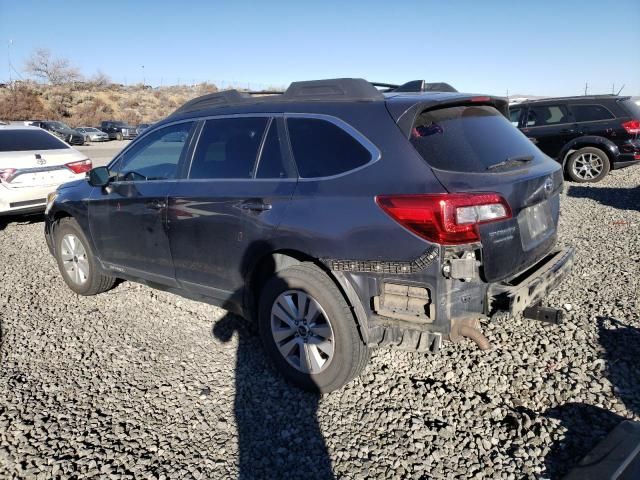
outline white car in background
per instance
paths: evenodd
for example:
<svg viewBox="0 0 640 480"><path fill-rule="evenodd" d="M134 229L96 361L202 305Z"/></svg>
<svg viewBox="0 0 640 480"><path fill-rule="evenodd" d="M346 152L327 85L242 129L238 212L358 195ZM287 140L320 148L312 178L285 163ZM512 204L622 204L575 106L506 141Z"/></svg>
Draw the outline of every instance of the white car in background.
<svg viewBox="0 0 640 480"><path fill-rule="evenodd" d="M87 171L92 168L92 162L86 155L76 150L50 133L40 128L14 125L0 125L0 215L37 212L45 209L48 194L54 192L59 185L71 181L84 178Z"/></svg>

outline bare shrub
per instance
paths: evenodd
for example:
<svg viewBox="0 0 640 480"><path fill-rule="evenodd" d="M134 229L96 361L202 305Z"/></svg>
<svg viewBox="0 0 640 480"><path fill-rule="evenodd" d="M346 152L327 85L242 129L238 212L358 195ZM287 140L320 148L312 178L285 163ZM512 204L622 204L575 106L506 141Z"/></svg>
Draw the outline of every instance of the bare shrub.
<svg viewBox="0 0 640 480"><path fill-rule="evenodd" d="M73 124L77 126L90 126L97 125L104 120L108 120L112 118L114 113L113 109L105 102L98 98L82 102L75 110L73 114Z"/></svg>
<svg viewBox="0 0 640 480"><path fill-rule="evenodd" d="M32 54L25 62L25 72L49 83L55 85L79 81L82 77L79 70L74 66L72 66L69 60L65 58L54 58L49 49L37 49Z"/></svg>

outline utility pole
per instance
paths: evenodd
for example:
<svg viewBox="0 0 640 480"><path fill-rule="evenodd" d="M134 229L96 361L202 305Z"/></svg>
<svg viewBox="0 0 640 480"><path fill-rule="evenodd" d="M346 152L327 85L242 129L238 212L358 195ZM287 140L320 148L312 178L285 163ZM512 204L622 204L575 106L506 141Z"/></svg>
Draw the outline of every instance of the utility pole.
<svg viewBox="0 0 640 480"><path fill-rule="evenodd" d="M588 90L588 82L585 82L585 89L584 94L586 97Z"/></svg>
<svg viewBox="0 0 640 480"><path fill-rule="evenodd" d="M141 66L142 70L142 83L143 89L146 83L145 74L144 65Z"/></svg>
<svg viewBox="0 0 640 480"><path fill-rule="evenodd" d="M12 66L10 53L12 44L13 44L13 40L9 40L8 45L8 64L9 78L9 82L10 86L12 82L12 77L11 72Z"/></svg>

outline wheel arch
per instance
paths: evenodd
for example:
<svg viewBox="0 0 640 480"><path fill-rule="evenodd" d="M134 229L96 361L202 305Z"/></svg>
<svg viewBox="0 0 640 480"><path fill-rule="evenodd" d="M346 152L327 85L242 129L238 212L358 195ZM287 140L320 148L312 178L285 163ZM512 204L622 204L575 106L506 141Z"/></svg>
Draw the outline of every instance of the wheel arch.
<svg viewBox="0 0 640 480"><path fill-rule="evenodd" d="M312 263L329 276L339 290L352 311L362 341L367 345L368 335L368 320L357 293L345 275L340 272L333 272L320 260L302 251L291 249L278 249L264 254L258 258L246 272L245 281L246 286L243 301L243 308L250 320L255 321L257 313L258 295L267 280L274 274L291 266L306 263Z"/></svg>
<svg viewBox="0 0 640 480"><path fill-rule="evenodd" d="M575 139L567 143L563 148L559 157L561 161L563 169L566 173L567 162L571 154L578 150L588 147L596 148L602 150L606 154L611 165L612 165L619 154L619 149L617 145L609 139L599 136L584 136Z"/></svg>

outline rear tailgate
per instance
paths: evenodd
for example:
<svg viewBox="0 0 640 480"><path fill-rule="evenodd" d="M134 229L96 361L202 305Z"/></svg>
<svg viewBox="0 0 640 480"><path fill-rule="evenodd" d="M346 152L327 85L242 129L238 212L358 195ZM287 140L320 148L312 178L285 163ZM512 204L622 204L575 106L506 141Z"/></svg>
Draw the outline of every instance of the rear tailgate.
<svg viewBox="0 0 640 480"><path fill-rule="evenodd" d="M466 104L438 105L417 114L409 139L418 152L432 168L437 178L449 192L495 192L503 196L508 202L513 214L512 218L479 225L482 248L483 278L490 283L512 276L532 265L547 254L555 243L559 212L559 195L562 189L562 173L560 165L545 155L536 147L495 108L488 97L483 97L479 103L471 100Z"/></svg>

